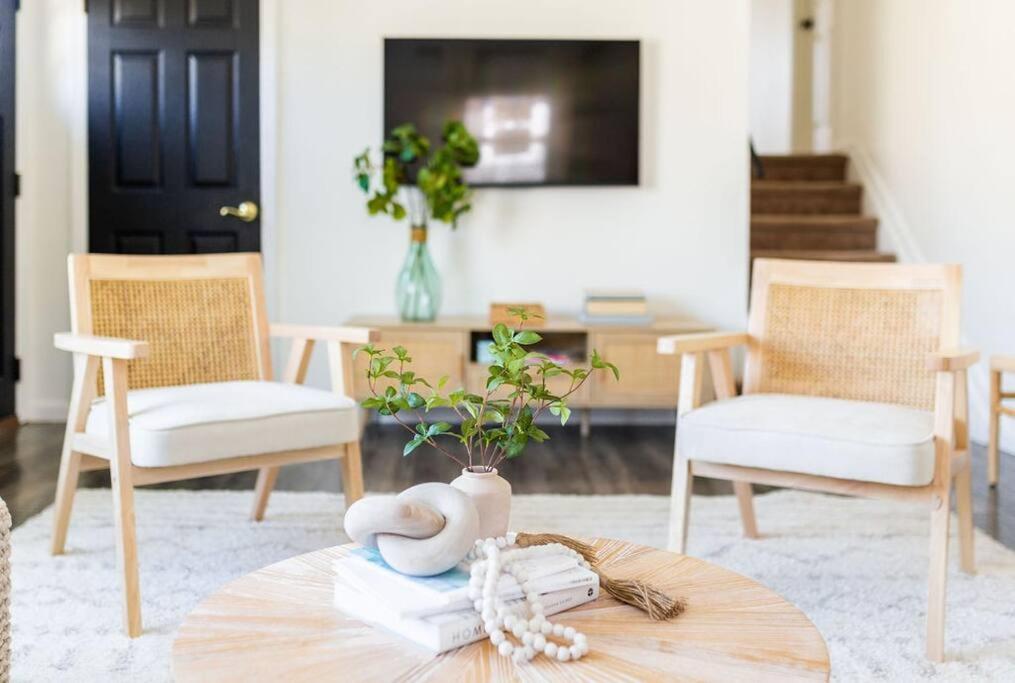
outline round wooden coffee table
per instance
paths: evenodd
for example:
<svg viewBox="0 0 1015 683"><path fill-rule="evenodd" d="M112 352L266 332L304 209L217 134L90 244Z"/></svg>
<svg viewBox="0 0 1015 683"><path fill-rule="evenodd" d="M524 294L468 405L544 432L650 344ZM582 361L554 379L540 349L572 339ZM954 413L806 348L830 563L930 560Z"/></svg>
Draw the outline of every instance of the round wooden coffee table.
<svg viewBox="0 0 1015 683"><path fill-rule="evenodd" d="M799 609L753 580L698 559L623 542L603 539L595 541L604 569L617 578L639 576L670 593L687 598L687 612L670 622L653 622L641 612L605 596L558 618L588 635L591 653L578 662L561 663L542 657L518 668L483 641L435 657L397 637L347 617L333 606L333 563L338 549L323 549L271 565L231 582L196 607L180 627L171 656L177 681L341 680L346 681L502 681L613 680L646 681L687 678L698 680L828 680L830 667L826 644L817 629Z"/></svg>

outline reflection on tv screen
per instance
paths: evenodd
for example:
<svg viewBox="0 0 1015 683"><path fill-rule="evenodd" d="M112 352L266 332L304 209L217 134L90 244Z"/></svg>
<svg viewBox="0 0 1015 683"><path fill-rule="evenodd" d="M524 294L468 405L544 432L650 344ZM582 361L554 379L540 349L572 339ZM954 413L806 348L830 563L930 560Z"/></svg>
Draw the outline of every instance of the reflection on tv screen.
<svg viewBox="0 0 1015 683"><path fill-rule="evenodd" d="M410 121L436 141L447 119L460 119L477 139L481 153L480 164L466 172L469 182L479 185L585 185L638 183L639 43L635 41L434 40L392 39L385 40L385 131Z"/></svg>

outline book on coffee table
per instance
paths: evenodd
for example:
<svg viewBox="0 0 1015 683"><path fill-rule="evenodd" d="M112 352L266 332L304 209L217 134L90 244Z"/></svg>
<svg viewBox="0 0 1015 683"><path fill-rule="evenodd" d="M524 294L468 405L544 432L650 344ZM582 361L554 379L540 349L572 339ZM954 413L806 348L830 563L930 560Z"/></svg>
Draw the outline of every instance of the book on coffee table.
<svg viewBox="0 0 1015 683"><path fill-rule="evenodd" d="M428 577L414 577L401 574L387 565L376 549L350 545L340 548L340 557L333 562L335 576L334 599L337 608L355 618L397 634L435 653L443 652L487 637L480 615L475 612L473 600L468 597L469 569L463 564L439 575ZM552 615L596 599L599 594L599 578L592 570L574 566L573 559L555 557L542 557L522 562L529 576L527 582L529 590L538 594L546 615ZM523 591L513 577L505 576L500 580L499 595L506 604L524 609Z"/></svg>
<svg viewBox="0 0 1015 683"><path fill-rule="evenodd" d="M336 607L341 611L372 626L382 628L411 641L436 654L444 652L487 638L481 616L471 608L426 616L421 618L403 617L387 609L372 596L336 578L334 597ZM599 592L599 584L561 590L541 595L545 615L550 616L597 599ZM524 601L520 599L506 602L509 606L518 605Z"/></svg>
<svg viewBox="0 0 1015 683"><path fill-rule="evenodd" d="M469 573L464 565L435 576L415 577L401 574L385 563L379 552L375 548L356 547L335 563L335 572L347 584L364 593L370 593L389 610L401 617L421 617L471 608L473 602L468 596ZM541 594L572 588L580 588L598 584L598 576L589 569L578 567L568 558L552 557L520 562L520 567L527 572L532 591ZM500 581L499 596L504 601L521 598L524 593L513 576L506 576Z"/></svg>

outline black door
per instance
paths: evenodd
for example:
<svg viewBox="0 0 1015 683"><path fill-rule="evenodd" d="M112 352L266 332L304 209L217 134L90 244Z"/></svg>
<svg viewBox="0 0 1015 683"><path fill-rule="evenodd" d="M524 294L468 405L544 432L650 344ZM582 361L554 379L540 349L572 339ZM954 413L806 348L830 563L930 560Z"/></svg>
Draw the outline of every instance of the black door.
<svg viewBox="0 0 1015 683"><path fill-rule="evenodd" d="M89 138L89 244L92 252L171 254L260 250L260 223L255 214L260 201L259 152L258 0L88 0ZM221 211L243 206L247 210L221 216Z"/></svg>
<svg viewBox="0 0 1015 683"><path fill-rule="evenodd" d="M15 251L14 202L17 191L17 178L15 171L15 18L17 0L0 0L0 233L0 268L2 272L0 279L0 304L3 330L0 334L0 418L13 415L15 411L14 398L17 369L14 354L15 296Z"/></svg>

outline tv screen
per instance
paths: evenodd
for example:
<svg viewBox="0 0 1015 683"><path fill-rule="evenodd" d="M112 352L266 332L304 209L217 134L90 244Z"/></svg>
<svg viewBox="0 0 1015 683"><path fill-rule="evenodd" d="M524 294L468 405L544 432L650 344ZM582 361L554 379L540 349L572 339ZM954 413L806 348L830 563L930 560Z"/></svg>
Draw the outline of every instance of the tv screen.
<svg viewBox="0 0 1015 683"><path fill-rule="evenodd" d="M639 41L562 40L385 39L384 50L384 127L386 132L403 123L413 123L437 145L445 120L460 119L477 139L481 151L479 164L466 172L468 182L481 186L584 185L637 185L639 180Z"/></svg>

